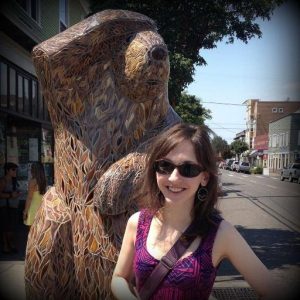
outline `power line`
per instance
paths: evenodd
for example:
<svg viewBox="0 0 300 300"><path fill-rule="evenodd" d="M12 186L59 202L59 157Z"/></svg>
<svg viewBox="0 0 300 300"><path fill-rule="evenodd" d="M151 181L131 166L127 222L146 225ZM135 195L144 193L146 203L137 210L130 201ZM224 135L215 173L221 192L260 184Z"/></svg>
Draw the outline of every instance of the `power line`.
<svg viewBox="0 0 300 300"><path fill-rule="evenodd" d="M248 105L244 104L228 103L216 102L210 101L199 101L202 103L216 104L221 105L225 105L240 106L246 106Z"/></svg>

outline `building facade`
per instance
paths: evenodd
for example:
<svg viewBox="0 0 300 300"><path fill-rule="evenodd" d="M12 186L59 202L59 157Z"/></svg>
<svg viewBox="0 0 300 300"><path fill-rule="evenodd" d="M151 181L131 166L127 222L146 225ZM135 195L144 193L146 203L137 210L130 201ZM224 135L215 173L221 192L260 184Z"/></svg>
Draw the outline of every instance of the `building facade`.
<svg viewBox="0 0 300 300"><path fill-rule="evenodd" d="M49 185L53 183L53 175L54 145L53 132L47 109L44 103L42 95L31 58L31 52L34 46L55 35L81 20L89 13L87 1L65 0L12 0L10 1L1 1L0 18L0 133L0 176L2 176L4 163L10 161L18 164L18 178L22 189L22 184L26 185L28 178L31 163L38 161L44 164Z"/></svg>
<svg viewBox="0 0 300 300"><path fill-rule="evenodd" d="M248 144L250 149L250 159L252 163L260 166L267 167L268 163L269 123L282 118L300 109L300 101L292 101L288 100L284 101L263 101L256 99L250 99L243 102L247 106L246 115L246 125L247 127L245 136L245 140Z"/></svg>
<svg viewBox="0 0 300 300"><path fill-rule="evenodd" d="M268 159L268 163L269 169L273 172L277 172L284 167L287 167L289 163L292 163L300 160L300 110L297 111L269 124L269 142Z"/></svg>

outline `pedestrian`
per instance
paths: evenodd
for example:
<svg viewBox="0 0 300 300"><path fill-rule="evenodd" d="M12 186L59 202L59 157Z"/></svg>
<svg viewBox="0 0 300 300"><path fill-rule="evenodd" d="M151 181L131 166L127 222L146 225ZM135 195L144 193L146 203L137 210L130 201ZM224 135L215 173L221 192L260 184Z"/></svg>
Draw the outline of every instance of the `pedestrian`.
<svg viewBox="0 0 300 300"><path fill-rule="evenodd" d="M275 286L271 274L254 253L235 227L223 219L220 213L216 208L218 186L217 167L207 128L203 126L198 126L181 123L172 127L156 138L151 147L148 154L143 189L147 194L143 209L131 216L127 224L119 257L113 275L111 285L112 291L117 299L162 299L166 300L191 299L208 299L211 293L218 267L223 259L228 258L236 268L259 295L264 298L276 299ZM130 284L135 276L136 289ZM184 246L179 255L178 248L178 244Z"/></svg>
<svg viewBox="0 0 300 300"><path fill-rule="evenodd" d="M23 216L24 224L30 227L32 225L37 212L42 202L42 198L46 191L46 178L44 169L43 164L39 162L36 162L31 164L31 177L28 184L28 191L24 209Z"/></svg>
<svg viewBox="0 0 300 300"><path fill-rule="evenodd" d="M18 185L17 180L17 172L18 166L14 163L8 162L4 164L4 176L0 180L0 214L2 245L2 252L7 254L12 253L17 253L18 251L16 246L15 241L16 230L18 222L18 213L19 199L20 193L17 189Z"/></svg>

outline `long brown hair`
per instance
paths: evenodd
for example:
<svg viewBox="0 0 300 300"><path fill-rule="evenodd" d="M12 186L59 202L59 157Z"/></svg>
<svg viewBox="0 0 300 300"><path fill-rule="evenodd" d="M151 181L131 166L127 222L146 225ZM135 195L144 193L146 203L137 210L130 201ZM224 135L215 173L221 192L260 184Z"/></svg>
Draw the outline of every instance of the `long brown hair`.
<svg viewBox="0 0 300 300"><path fill-rule="evenodd" d="M153 166L155 161L164 157L179 144L185 140L190 141L193 145L198 163L209 173L209 180L207 185L208 195L205 201L199 201L196 194L192 213L191 211L193 220L197 225L195 234L202 236L207 232L211 225L215 224L214 219L219 217L219 211L215 208L218 197L218 179L216 161L216 157L211 144L207 126L201 126L190 124L180 123L165 131L156 138L149 150L146 165L144 185L144 191L146 191L148 196L144 205L155 211L164 205L164 198L158 187L156 179L156 174Z"/></svg>
<svg viewBox="0 0 300 300"><path fill-rule="evenodd" d="M43 164L39 162L33 162L31 166L31 170L32 178L34 178L36 180L38 187L39 192L41 195L45 194L46 190L46 186L47 186L45 173Z"/></svg>

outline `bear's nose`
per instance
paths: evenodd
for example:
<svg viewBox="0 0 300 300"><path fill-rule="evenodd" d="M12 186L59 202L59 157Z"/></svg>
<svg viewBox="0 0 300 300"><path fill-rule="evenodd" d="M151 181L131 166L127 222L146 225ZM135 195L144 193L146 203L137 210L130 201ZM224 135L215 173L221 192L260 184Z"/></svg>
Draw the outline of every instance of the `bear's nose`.
<svg viewBox="0 0 300 300"><path fill-rule="evenodd" d="M155 60L165 60L168 54L166 49L160 46L155 46L157 47L152 48L150 54L151 57Z"/></svg>

